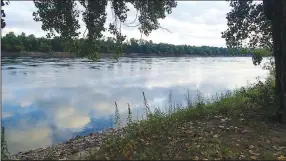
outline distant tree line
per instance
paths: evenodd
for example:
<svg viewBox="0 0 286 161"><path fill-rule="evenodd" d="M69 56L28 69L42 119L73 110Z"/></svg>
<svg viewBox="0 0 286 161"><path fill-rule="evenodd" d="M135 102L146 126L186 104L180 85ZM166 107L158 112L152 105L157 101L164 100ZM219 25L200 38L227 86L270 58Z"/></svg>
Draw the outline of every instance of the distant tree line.
<svg viewBox="0 0 286 161"><path fill-rule="evenodd" d="M252 53L241 52L235 51L230 51L229 49L220 47L200 46L201 47L186 45L177 45L162 43L154 43L150 40L151 41L141 40L137 40L132 38L123 43L123 52L128 54L133 53L148 55L164 55L168 56L185 55L208 56L246 56ZM12 31L1 38L1 50L5 52L24 52L22 51L31 52L64 52L68 51L65 46L63 42L57 37L50 39L42 37L37 39L34 35L28 35L27 37L25 33L16 36ZM107 36L107 38L99 40L100 48L100 53L109 53L113 50L111 50L115 43L113 38ZM82 39L79 39L78 42L82 41Z"/></svg>

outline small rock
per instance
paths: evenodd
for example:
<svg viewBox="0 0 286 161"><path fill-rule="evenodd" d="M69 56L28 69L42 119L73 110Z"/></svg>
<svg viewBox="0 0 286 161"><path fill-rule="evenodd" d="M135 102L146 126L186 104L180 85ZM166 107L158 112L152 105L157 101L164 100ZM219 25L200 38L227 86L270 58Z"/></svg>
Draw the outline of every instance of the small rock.
<svg viewBox="0 0 286 161"><path fill-rule="evenodd" d="M252 145L250 145L249 148L252 149L255 147Z"/></svg>
<svg viewBox="0 0 286 161"><path fill-rule="evenodd" d="M58 159L61 160L68 160L65 156L64 158Z"/></svg>
<svg viewBox="0 0 286 161"><path fill-rule="evenodd" d="M217 134L216 134L212 137L217 138L220 136Z"/></svg>
<svg viewBox="0 0 286 161"><path fill-rule="evenodd" d="M250 158L255 160L256 158L256 156L251 156Z"/></svg>
<svg viewBox="0 0 286 161"><path fill-rule="evenodd" d="M241 132L243 134L248 133L248 129L247 131L246 129Z"/></svg>
<svg viewBox="0 0 286 161"><path fill-rule="evenodd" d="M225 122L229 119L226 118L225 119L221 119L221 122Z"/></svg>

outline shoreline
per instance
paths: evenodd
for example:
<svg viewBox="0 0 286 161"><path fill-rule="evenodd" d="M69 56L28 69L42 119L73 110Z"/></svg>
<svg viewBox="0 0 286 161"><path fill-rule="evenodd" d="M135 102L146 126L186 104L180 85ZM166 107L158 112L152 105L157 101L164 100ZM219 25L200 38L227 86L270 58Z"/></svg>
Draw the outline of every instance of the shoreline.
<svg viewBox="0 0 286 161"><path fill-rule="evenodd" d="M99 150L100 146L104 143L104 140L111 136L113 136L118 137L123 136L124 128L116 129L112 128L108 128L100 132L91 133L87 135L83 136L77 136L61 143L55 144L54 146L50 146L45 148L38 148L34 149L24 152L20 152L11 155L12 159L27 160L41 160L45 159L66 160L76 160L89 155L89 151Z"/></svg>
<svg viewBox="0 0 286 161"><path fill-rule="evenodd" d="M185 108L175 107L176 111L169 113L149 113L148 119L137 122L132 122L128 125L118 129L111 128L84 136L78 136L67 141L51 147L44 148L40 148L12 155L11 159L30 160L41 160L45 159L54 160L114 160L118 159L125 160L164 160L168 159L175 160L188 159L193 160L214 159L256 159L271 160L285 158L286 150L283 140L286 139L283 134L286 129L286 124L277 124L274 120L273 98L274 90L274 83L270 76L265 83L260 81L256 84L216 97L213 103L195 102Z"/></svg>
<svg viewBox="0 0 286 161"><path fill-rule="evenodd" d="M37 52L6 52L5 51L1 52L1 58L7 58L11 57L13 58L22 57L41 58L81 58L76 56L72 53L68 52L53 52L49 53ZM121 57L135 57L133 58L140 57L252 57L248 55L243 56L235 55L215 55L211 56L193 55L174 55L154 54L135 53L123 53ZM110 53L100 53L100 58L111 58L114 56Z"/></svg>

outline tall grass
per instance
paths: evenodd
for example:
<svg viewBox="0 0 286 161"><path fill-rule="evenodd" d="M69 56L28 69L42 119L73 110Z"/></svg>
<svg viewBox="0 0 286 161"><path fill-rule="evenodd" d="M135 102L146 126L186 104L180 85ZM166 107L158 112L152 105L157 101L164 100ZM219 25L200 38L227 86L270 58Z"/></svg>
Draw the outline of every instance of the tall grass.
<svg viewBox="0 0 286 161"><path fill-rule="evenodd" d="M268 109L273 105L274 99L274 82L270 77L264 82L259 81L255 84L235 90L215 95L209 99L203 97L202 93L198 92L194 95L195 100L189 91L185 96L188 106L183 107L180 105L173 102L171 97L172 93L169 93L169 109L165 111L160 110L160 108L154 106L154 110L150 111L150 107L147 102L146 96L143 92L143 101L147 112L146 115L146 119L133 122L124 127L125 129L124 138L118 137L113 137L105 141L99 153L93 155L88 159L100 159L105 158L106 155L111 158L123 159L147 159L162 158L162 156L155 156L160 154L153 145L147 149L143 149L153 138L152 137L164 137L165 132L176 132L177 128L188 122L200 119L210 119L217 116L224 115L231 117L239 117L243 114L246 115L250 112L259 113L264 111L264 109ZM165 142L161 142L159 146L164 146ZM127 115L131 115L131 110L129 110ZM163 150L165 148L156 147ZM161 139L166 141L165 137ZM136 153L137 151L141 153ZM160 139L162 138L155 138Z"/></svg>
<svg viewBox="0 0 286 161"><path fill-rule="evenodd" d="M9 154L7 143L5 139L5 130L3 126L1 129L1 160L6 160L10 159L10 152Z"/></svg>
<svg viewBox="0 0 286 161"><path fill-rule="evenodd" d="M194 95L188 90L185 95L185 98L187 106L181 106L183 104L175 103L172 98L172 91L169 92L168 97L168 104L166 107L168 108L163 111L160 107L151 107L148 103L145 92L142 92L143 96L144 112L145 119L143 121L143 115L141 120L138 119L138 110L137 113L137 120L132 122L132 113L129 102L127 104L128 108L127 123L127 127L136 125L136 127L139 123L141 127L142 122L151 122L155 126L157 121L159 125L161 120L170 120L178 122L196 118L203 117L206 115L212 115L212 113L225 113L233 110L238 107L244 109L241 106L249 107L249 104L259 107L268 105L273 104L274 97L274 81L272 77L268 77L264 83L258 80L257 83L231 91L227 91L223 93L213 95L209 98L204 97L202 93L198 90ZM115 113L116 123L120 122L120 118L118 108L115 102Z"/></svg>

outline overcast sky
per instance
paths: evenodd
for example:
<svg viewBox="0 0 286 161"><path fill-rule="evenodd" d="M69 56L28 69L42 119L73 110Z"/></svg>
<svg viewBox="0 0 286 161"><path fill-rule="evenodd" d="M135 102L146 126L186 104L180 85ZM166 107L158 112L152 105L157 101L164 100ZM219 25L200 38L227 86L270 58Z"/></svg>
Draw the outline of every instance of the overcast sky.
<svg viewBox="0 0 286 161"><path fill-rule="evenodd" d="M226 14L230 11L229 3L225 1L180 1L175 9L173 9L173 13L160 21L162 27L169 29L172 33L162 29L154 31L147 37L143 37L144 39L151 40L158 43L160 42L174 44L184 44L200 46L203 45L225 47L225 41L221 37L221 32L227 28ZM33 20L32 12L36 10L32 1L10 1L10 6L5 6L6 18L6 28L2 30L2 35L12 31L17 34L24 32L27 34L33 34L38 37L41 36L45 36L45 32L41 31L41 23ZM139 39L141 35L137 28L123 28L123 33L127 35L128 38L135 38ZM132 9L126 22L131 22L134 20L136 13L134 9ZM110 22L112 19L110 8L108 8L107 12L109 16L106 22ZM85 30L83 27L81 30Z"/></svg>

